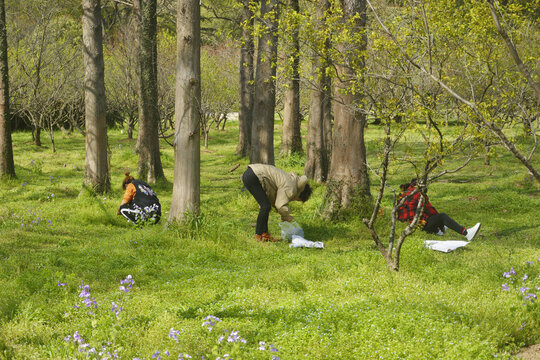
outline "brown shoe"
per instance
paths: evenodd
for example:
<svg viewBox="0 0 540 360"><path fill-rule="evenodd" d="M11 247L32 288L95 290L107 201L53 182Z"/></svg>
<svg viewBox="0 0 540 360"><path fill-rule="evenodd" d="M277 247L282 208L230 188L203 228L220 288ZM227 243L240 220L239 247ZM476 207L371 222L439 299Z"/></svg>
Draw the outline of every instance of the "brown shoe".
<svg viewBox="0 0 540 360"><path fill-rule="evenodd" d="M275 242L279 241L278 239L271 237L272 236L268 233L264 233L261 235L263 243L264 242Z"/></svg>

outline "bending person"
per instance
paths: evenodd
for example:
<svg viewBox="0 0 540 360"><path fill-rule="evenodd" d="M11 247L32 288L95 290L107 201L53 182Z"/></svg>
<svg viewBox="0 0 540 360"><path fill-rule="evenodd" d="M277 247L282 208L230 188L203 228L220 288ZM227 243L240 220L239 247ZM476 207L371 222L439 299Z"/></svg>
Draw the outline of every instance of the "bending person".
<svg viewBox="0 0 540 360"><path fill-rule="evenodd" d="M129 221L138 225L142 225L147 222L154 224L159 222L161 214L161 206L158 197L148 184L140 180L137 180L132 177L129 172L125 172L126 176L122 183L122 187L126 192L116 214L124 216Z"/></svg>
<svg viewBox="0 0 540 360"><path fill-rule="evenodd" d="M431 204L426 194L424 201L424 211L419 223L423 225L423 230L429 234L444 235L447 228L451 229L456 232L466 237L468 241L472 240L480 229L481 223L478 223L471 228L467 229L452 219L451 217L444 213L439 213ZM404 197L409 197L398 210L398 220L409 223L413 221L420 196L420 192L410 196L416 188L417 179L413 179L410 183L400 185L402 192L399 197L400 200Z"/></svg>
<svg viewBox="0 0 540 360"><path fill-rule="evenodd" d="M300 201L304 202L308 200L312 191L308 183L308 179L305 175L299 176L293 172L288 173L283 170L271 165L261 164L250 164L243 175L243 183L245 187L253 196L260 206L255 233L255 239L258 241L270 241L274 242L278 240L271 237L268 231L268 225L269 213L273 205L281 216L282 221L292 222L293 220L289 210L288 203L292 201Z"/></svg>

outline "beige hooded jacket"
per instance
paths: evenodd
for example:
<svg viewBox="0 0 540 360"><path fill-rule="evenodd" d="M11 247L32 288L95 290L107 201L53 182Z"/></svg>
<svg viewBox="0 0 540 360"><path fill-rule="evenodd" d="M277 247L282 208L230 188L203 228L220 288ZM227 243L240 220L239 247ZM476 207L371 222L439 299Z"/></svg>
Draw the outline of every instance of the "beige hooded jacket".
<svg viewBox="0 0 540 360"><path fill-rule="evenodd" d="M299 194L303 191L308 181L307 177L305 175L299 176L293 172L288 173L272 165L260 164L250 164L249 166L253 171L259 180L270 202L276 209L281 216L282 220L284 220L290 216L288 205L289 202L297 198Z"/></svg>

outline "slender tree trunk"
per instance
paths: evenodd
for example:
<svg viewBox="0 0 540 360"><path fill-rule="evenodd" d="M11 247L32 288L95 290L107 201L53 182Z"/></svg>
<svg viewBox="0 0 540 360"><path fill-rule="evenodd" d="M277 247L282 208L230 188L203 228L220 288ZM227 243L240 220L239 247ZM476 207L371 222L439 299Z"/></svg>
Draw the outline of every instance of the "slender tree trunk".
<svg viewBox="0 0 540 360"><path fill-rule="evenodd" d="M514 44L504 28L500 23L498 14L494 6L494 0L487 0L490 11L498 32L505 42L511 56L518 69L526 80L529 85L535 93L537 102L540 104L540 83L535 82L528 68L523 62L520 57Z"/></svg>
<svg viewBox="0 0 540 360"><path fill-rule="evenodd" d="M11 131L12 127L9 105L9 82L8 51L6 25L5 3L4 0L0 0L0 178L13 178L16 176L15 172L13 155Z"/></svg>
<svg viewBox="0 0 540 360"><path fill-rule="evenodd" d="M85 103L86 143L86 150L84 184L100 194L110 190L110 183L108 157L108 146L106 116L106 104L104 80L104 60L103 55L102 32L101 0L82 0L83 12L82 22L83 26L83 46L85 73L84 81Z"/></svg>
<svg viewBox="0 0 540 360"><path fill-rule="evenodd" d="M261 21L265 30L259 41L255 81L255 90L251 144L250 162L255 163L274 164L274 147L273 140L275 105L275 83L278 39L277 34L277 25L279 14L279 0L261 0Z"/></svg>
<svg viewBox="0 0 540 360"><path fill-rule="evenodd" d="M239 112L238 116L239 122L239 133L238 144L236 150L236 154L242 156L248 156L250 152L251 136L251 131L253 115L253 90L254 68L254 55L253 24L253 13L249 6L251 0L242 0L243 7L242 16L242 42L240 54L240 64L239 68L240 80L240 88L239 86L240 97Z"/></svg>
<svg viewBox="0 0 540 360"><path fill-rule="evenodd" d="M188 212L198 215L200 207L200 107L201 96L200 79L200 11L199 0L177 0L177 58L176 71L175 130L174 147L175 159L173 192L170 212L168 221L183 220Z"/></svg>
<svg viewBox="0 0 540 360"><path fill-rule="evenodd" d="M312 72L315 76L315 83L310 92L310 101L306 147L306 160L304 172L307 177L315 181L321 183L327 180L330 163L332 133L331 122L331 83L330 79L326 74L325 67L328 66L328 59L325 55L320 56L318 52L314 52L312 56ZM322 27L324 12L328 9L329 5L328 0L321 0L317 9L317 18L319 22L319 28ZM324 55L330 44L328 40L323 42L322 52Z"/></svg>
<svg viewBox="0 0 540 360"><path fill-rule="evenodd" d="M334 111L335 117L331 165L325 198L326 202L324 213L327 218L338 218L346 211L361 212L368 210L371 199L366 161L366 151L364 141L364 130L366 122L366 116L359 110L363 95L357 92L353 93L347 90L353 83L358 82L358 78L348 64L363 63L364 59L357 52L367 47L365 39L354 44L346 43L338 44L338 49L344 56L344 62L336 66L338 74L334 94ZM342 0L341 2L344 13L344 21L349 21L355 16L354 22L350 25L352 33L361 33L366 23L366 17L365 13L366 5L365 0ZM352 52L347 49L354 49Z"/></svg>
<svg viewBox="0 0 540 360"><path fill-rule="evenodd" d="M139 121L138 144L139 156L138 169L139 177L145 180L149 183L154 183L159 179L164 177L159 147L159 121L157 71L157 19L156 15L157 7L157 0L134 0L134 9L140 9L139 43L139 95L138 99L139 109Z"/></svg>
<svg viewBox="0 0 540 360"><path fill-rule="evenodd" d="M299 55L300 49L298 28L295 24L291 33L290 54L289 58L292 58L291 71L291 75L287 82L284 100L284 114L282 132L282 142L280 156L287 156L294 153L302 153L301 123L300 110L300 78L299 71L300 59ZM298 0L288 0L288 6L289 10L295 13L299 13L299 4Z"/></svg>

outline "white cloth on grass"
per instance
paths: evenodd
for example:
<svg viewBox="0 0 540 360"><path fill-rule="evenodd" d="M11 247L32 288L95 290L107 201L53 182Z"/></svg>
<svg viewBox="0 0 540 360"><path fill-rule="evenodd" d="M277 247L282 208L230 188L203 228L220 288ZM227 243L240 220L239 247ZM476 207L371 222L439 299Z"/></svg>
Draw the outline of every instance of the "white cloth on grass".
<svg viewBox="0 0 540 360"><path fill-rule="evenodd" d="M426 240L424 243L427 248L434 250L443 252L448 253L457 249L465 246L469 243L468 241L452 240L441 241L435 240Z"/></svg>
<svg viewBox="0 0 540 360"><path fill-rule="evenodd" d="M297 248L301 247L312 248L320 248L320 249L324 248L324 243L311 241L305 239L301 236L295 235L293 235L291 244L288 246L291 248Z"/></svg>

